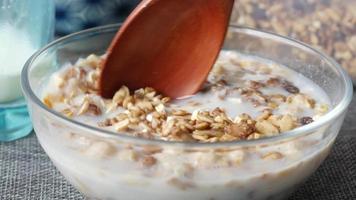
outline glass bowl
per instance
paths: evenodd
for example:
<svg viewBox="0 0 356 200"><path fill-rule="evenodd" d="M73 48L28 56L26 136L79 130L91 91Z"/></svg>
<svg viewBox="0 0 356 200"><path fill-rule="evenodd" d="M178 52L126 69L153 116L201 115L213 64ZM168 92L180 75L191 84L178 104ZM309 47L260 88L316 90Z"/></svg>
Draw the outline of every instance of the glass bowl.
<svg viewBox="0 0 356 200"><path fill-rule="evenodd" d="M352 96L352 84L344 70L330 58L302 43L274 34L246 28L230 26L224 48L246 54L258 56L287 66L309 78L326 91L331 101L331 110L317 121L277 136L254 140L207 144L159 141L138 138L103 130L71 120L47 108L41 101L42 86L47 83L49 76L69 61L73 63L79 58L94 53L100 55L104 53L120 25L110 25L80 32L57 40L35 54L27 63L22 74L22 87L27 100L35 131L43 148L60 172L83 194L89 199L123 199L127 200L142 199L154 200L161 199L179 200L184 199L210 200L251 199L282 199L289 195L315 171L327 156L339 131Z"/></svg>

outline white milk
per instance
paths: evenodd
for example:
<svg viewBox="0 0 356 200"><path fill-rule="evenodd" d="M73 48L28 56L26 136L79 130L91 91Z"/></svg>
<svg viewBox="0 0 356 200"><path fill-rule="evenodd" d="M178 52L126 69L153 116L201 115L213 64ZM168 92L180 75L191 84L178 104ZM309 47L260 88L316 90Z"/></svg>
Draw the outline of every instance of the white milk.
<svg viewBox="0 0 356 200"><path fill-rule="evenodd" d="M26 61L36 50L31 43L29 38L26 34L15 28L7 24L0 24L0 92L0 103L8 102L16 99L22 96L21 88L20 83L20 77L21 71Z"/></svg>

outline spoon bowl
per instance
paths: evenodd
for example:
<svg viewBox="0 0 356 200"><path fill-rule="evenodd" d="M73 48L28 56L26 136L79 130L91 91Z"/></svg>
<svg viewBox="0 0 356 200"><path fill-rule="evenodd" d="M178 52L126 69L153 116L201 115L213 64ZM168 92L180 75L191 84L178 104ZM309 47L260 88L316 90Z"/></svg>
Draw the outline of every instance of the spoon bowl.
<svg viewBox="0 0 356 200"><path fill-rule="evenodd" d="M216 60L223 43L226 33L232 9L235 0L143 0L127 19L113 40L107 52L107 57L103 63L103 67L99 82L99 89L100 95L106 98L111 98L114 94L123 84L133 90L144 87L152 87L163 94L171 97L176 98L193 94L199 90L205 81L210 70Z"/></svg>

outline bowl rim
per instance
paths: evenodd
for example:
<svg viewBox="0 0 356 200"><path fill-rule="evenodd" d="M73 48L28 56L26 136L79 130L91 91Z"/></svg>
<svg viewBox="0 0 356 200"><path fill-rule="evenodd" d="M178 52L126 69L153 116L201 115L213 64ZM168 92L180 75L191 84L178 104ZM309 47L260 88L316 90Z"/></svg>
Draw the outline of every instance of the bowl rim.
<svg viewBox="0 0 356 200"><path fill-rule="evenodd" d="M322 52L304 43L294 39L274 33L240 26L232 25L229 26L229 30L233 30L235 32L241 32L258 36L264 36L264 38L273 39L299 47L317 54L334 68L341 77L345 86L345 93L341 100L333 109L316 121L312 123L283 133L279 135L252 140L243 140L226 142L208 143L186 142L149 139L141 138L118 132L109 131L70 119L51 109L47 108L43 102L35 94L30 85L29 71L32 65L39 56L58 45L66 44L79 37L94 35L104 33L117 31L121 24L111 24L97 27L77 32L58 39L50 43L36 52L28 59L23 68L21 75L21 86L28 105L32 102L41 109L58 120L69 124L83 130L89 134L93 134L105 138L116 139L120 141L124 141L149 145L160 145L181 146L194 148L199 147L212 147L214 148L230 146L252 146L281 141L291 139L305 135L320 128L338 117L346 110L352 99L353 89L352 81L346 71L334 60Z"/></svg>

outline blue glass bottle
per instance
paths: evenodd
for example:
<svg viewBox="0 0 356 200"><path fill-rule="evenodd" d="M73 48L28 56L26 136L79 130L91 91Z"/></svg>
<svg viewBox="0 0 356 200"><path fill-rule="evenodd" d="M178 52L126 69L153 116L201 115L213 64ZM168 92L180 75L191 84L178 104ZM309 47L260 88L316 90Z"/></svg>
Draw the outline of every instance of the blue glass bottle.
<svg viewBox="0 0 356 200"><path fill-rule="evenodd" d="M25 101L22 95L20 84L20 73L27 59L37 50L53 39L54 27L54 0L48 0L29 1L19 0L0 0L0 65L0 141L11 141L28 135L32 130L32 126L26 106Z"/></svg>

